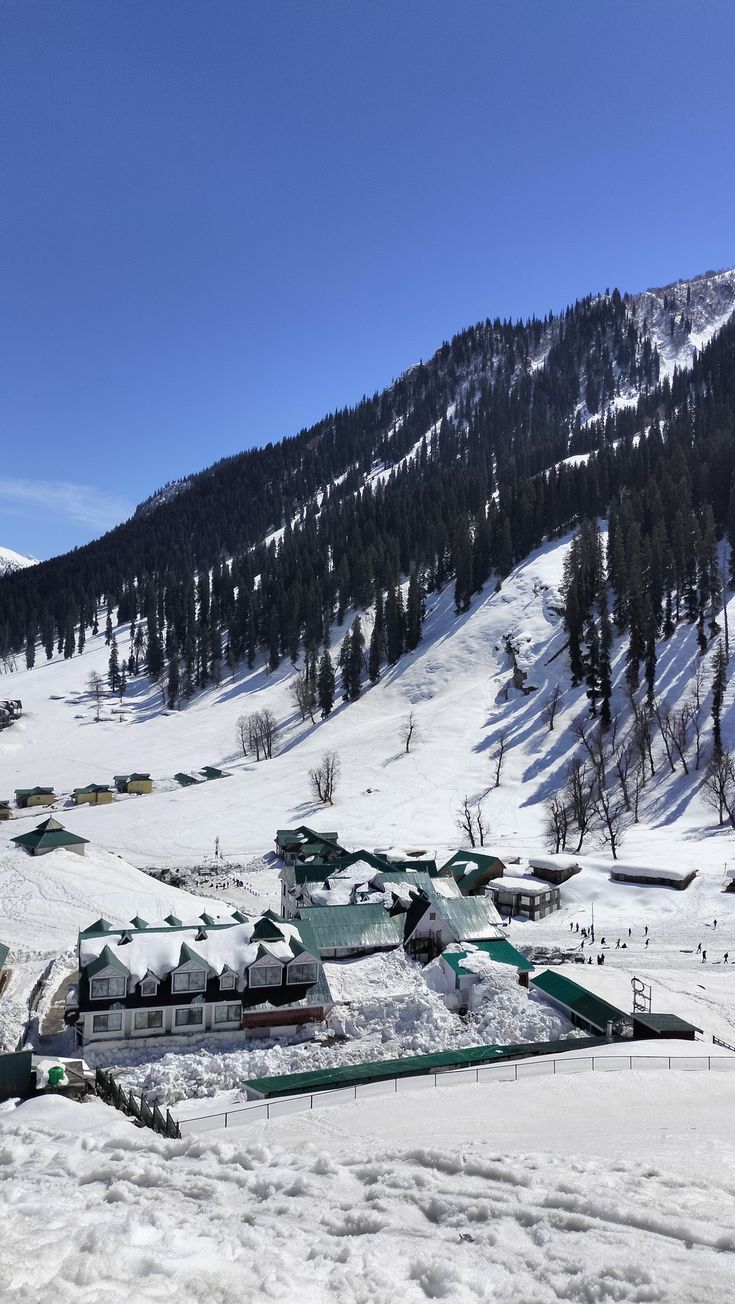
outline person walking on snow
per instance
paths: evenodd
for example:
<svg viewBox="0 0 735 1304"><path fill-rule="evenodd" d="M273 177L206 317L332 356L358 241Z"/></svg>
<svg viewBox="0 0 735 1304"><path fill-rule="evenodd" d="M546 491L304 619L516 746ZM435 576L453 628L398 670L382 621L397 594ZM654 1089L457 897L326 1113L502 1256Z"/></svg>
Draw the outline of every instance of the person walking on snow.
<svg viewBox="0 0 735 1304"><path fill-rule="evenodd" d="M723 963L727 964L729 960L729 953L725 951L723 958Z"/></svg>
<svg viewBox="0 0 735 1304"><path fill-rule="evenodd" d="M703 950L701 959L703 964L706 960L707 954L706 950Z"/></svg>
<svg viewBox="0 0 735 1304"><path fill-rule="evenodd" d="M700 954L702 950L702 946L701 942L697 945L697 949L696 954Z"/></svg>
<svg viewBox="0 0 735 1304"><path fill-rule="evenodd" d="M645 944L645 948L648 948L650 938L646 938Z"/></svg>
<svg viewBox="0 0 735 1304"><path fill-rule="evenodd" d="M621 944L620 939L619 937L616 942L616 949L619 949Z"/></svg>

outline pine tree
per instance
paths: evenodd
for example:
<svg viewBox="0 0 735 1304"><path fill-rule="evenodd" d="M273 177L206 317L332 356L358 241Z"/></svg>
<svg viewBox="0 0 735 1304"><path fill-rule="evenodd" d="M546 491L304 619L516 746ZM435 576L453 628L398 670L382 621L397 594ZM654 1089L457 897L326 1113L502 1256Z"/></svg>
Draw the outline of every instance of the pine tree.
<svg viewBox="0 0 735 1304"><path fill-rule="evenodd" d="M472 578L472 546L468 526L464 522L456 535L452 551L452 566L455 576L455 613L460 614L466 612L470 607L473 589Z"/></svg>
<svg viewBox="0 0 735 1304"><path fill-rule="evenodd" d="M330 715L333 708L335 689L335 676L330 654L325 649L320 657L317 682L318 702L322 718L326 718Z"/></svg>
<svg viewBox="0 0 735 1304"><path fill-rule="evenodd" d="M32 625L27 629L26 636L25 651L26 667L31 670L35 664L36 636L36 626Z"/></svg>
<svg viewBox="0 0 735 1304"><path fill-rule="evenodd" d="M108 682L111 693L116 693L119 687L120 671L118 649L116 636L113 633L110 644L110 654L108 664Z"/></svg>
<svg viewBox="0 0 735 1304"><path fill-rule="evenodd" d="M113 628L111 614L108 610L106 621L105 634L105 642L108 647L110 645L113 635Z"/></svg>
<svg viewBox="0 0 735 1304"><path fill-rule="evenodd" d="M400 588L389 587L387 594L385 608L386 648L387 662L392 665L398 661L403 653L405 644L405 621L402 596Z"/></svg>
<svg viewBox="0 0 735 1304"><path fill-rule="evenodd" d="M608 605L607 584L603 583L601 590L599 604L600 626L600 666L599 681L601 701L600 720L602 729L607 730L611 723L611 710L610 703L612 691L611 655L613 643L613 630Z"/></svg>
<svg viewBox="0 0 735 1304"><path fill-rule="evenodd" d="M417 647L421 639L422 631L423 607L423 596L422 587L416 571L411 574L409 585L406 612L406 650L411 651Z"/></svg>
<svg viewBox="0 0 735 1304"><path fill-rule="evenodd" d="M722 755L721 715L727 679L727 665L722 641L719 639L713 660L712 700L711 710L713 725L713 740L715 756Z"/></svg>
<svg viewBox="0 0 735 1304"><path fill-rule="evenodd" d="M592 717L597 717L597 704L601 692L600 677L600 642L596 622L591 618L586 633L587 651L585 679L587 686L587 697L590 703L590 710Z"/></svg>
<svg viewBox="0 0 735 1304"><path fill-rule="evenodd" d="M167 685L167 704L169 709L173 709L177 704L180 692L179 659L175 653L169 658Z"/></svg>
<svg viewBox="0 0 735 1304"><path fill-rule="evenodd" d="M349 644L347 662L347 694L350 700L355 700L360 697L361 689L361 679L363 668L363 660L364 638L362 631L360 617L358 616L353 623L349 638Z"/></svg>

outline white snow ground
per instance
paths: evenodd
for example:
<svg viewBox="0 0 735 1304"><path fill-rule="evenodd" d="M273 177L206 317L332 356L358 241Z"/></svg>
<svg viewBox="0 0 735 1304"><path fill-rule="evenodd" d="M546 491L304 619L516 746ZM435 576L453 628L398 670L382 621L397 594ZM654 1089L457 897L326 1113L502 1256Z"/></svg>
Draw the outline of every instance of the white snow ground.
<svg viewBox="0 0 735 1304"><path fill-rule="evenodd" d="M26 1304L51 1296L60 1304L91 1304L102 1297L142 1304L185 1298L197 1304L234 1304L257 1299L292 1304L392 1304L397 1297L411 1304L439 1299L454 1304L597 1304L724 1304L735 1292L735 1237L732 1218L735 1153L732 1131L722 1128L733 1098L730 1075L671 1072L532 1079L519 1083L451 1087L379 1098L248 1129L169 1142L136 1128L98 1103L79 1106L47 1097L0 1116L0 1271L9 1299Z"/></svg>

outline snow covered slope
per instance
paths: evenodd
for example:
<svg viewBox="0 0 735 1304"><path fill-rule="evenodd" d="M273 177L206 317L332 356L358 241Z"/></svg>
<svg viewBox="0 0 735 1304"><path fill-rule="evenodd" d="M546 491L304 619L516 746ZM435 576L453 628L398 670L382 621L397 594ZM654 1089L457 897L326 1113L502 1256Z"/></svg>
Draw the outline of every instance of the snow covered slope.
<svg viewBox="0 0 735 1304"><path fill-rule="evenodd" d="M28 555L16 552L8 548L0 547L0 576L6 575L33 565L37 563L37 559Z"/></svg>
<svg viewBox="0 0 735 1304"><path fill-rule="evenodd" d="M431 1299L456 1304L588 1304L612 1300L620 1304L721 1304L732 1298L735 1262L732 1208L733 1135L722 1123L731 1111L732 1073L580 1073L571 1084L562 1077L404 1093L253 1126L251 1130L166 1142L96 1102L82 1106L47 1097L0 1116L2 1267L16 1304L32 1304L49 1296L63 1304L109 1299L231 1304L258 1299L304 1304L424 1304Z"/></svg>

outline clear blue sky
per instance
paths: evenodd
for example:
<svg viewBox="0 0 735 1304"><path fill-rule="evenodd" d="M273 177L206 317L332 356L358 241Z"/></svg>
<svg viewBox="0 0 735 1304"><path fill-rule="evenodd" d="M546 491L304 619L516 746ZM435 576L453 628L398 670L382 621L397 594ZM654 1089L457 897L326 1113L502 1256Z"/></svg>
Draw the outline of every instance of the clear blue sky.
<svg viewBox="0 0 735 1304"><path fill-rule="evenodd" d="M244 448L279 438L380 387L459 329L483 317L539 314L606 286L634 290L735 262L735 77L735 8L730 1L638 0L18 0L4 0L0 23L0 439L0 544L45 557L95 537L161 484Z"/></svg>

